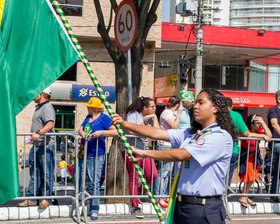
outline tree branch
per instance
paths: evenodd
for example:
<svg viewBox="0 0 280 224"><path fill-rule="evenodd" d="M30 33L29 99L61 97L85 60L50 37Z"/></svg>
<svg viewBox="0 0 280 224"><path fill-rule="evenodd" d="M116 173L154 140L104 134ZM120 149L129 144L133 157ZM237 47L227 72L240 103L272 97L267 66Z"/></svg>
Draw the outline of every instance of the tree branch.
<svg viewBox="0 0 280 224"><path fill-rule="evenodd" d="M154 0L150 9L150 12L155 13L157 10L158 6L160 2L160 0Z"/></svg>
<svg viewBox="0 0 280 224"><path fill-rule="evenodd" d="M135 41L135 44L138 44L142 42L142 38L143 32L145 29L146 22L148 14L149 8L151 1L152 0L142 0L139 9L140 9L138 13L138 29Z"/></svg>
<svg viewBox="0 0 280 224"><path fill-rule="evenodd" d="M151 0L141 1L141 2L139 15L138 16L139 19L137 35L135 41L134 45L136 49L135 50L135 55L137 55L142 58L143 58L144 54L146 39L150 30L151 26L156 22L157 18L156 11L160 2L160 0L154 0L151 6Z"/></svg>
<svg viewBox="0 0 280 224"><path fill-rule="evenodd" d="M117 56L116 58L117 52L114 48L113 44L106 30L104 19L104 18L100 4L99 0L94 0L94 1L96 12L98 19L98 27L97 29L102 38L105 45L110 55L114 62L117 61Z"/></svg>
<svg viewBox="0 0 280 224"><path fill-rule="evenodd" d="M139 0L131 0L134 5L136 9L137 12L139 8Z"/></svg>
<svg viewBox="0 0 280 224"><path fill-rule="evenodd" d="M156 22L157 18L156 11L160 2L160 0L154 0L151 7L149 12L147 18L145 26L143 33L142 42L146 40L147 36L152 25Z"/></svg>
<svg viewBox="0 0 280 224"><path fill-rule="evenodd" d="M114 12L116 12L118 5L116 1L117 0L110 0L112 8L113 8Z"/></svg>

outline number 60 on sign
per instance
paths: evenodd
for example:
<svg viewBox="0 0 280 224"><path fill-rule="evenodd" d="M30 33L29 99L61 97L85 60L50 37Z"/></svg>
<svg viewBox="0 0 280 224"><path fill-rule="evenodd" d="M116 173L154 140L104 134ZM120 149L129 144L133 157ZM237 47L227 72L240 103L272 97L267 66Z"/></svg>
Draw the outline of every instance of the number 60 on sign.
<svg viewBox="0 0 280 224"><path fill-rule="evenodd" d="M138 23L136 10L133 4L130 0L125 0L120 3L120 4L117 9L114 24L114 30L115 34L116 42L121 51L125 51L129 50L133 44L136 36Z"/></svg>

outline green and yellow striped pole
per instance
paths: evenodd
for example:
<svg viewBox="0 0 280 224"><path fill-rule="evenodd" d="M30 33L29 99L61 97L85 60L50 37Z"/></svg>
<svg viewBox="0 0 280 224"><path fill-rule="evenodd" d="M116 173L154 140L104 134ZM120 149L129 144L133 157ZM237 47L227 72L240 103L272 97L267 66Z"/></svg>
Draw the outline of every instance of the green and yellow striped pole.
<svg viewBox="0 0 280 224"><path fill-rule="evenodd" d="M59 1L52 0L52 5L53 3L54 8L59 16L73 43L80 56L85 67L91 79L99 94L100 98L101 98L106 109L111 117L114 113L98 81L94 74L94 73L81 47L70 26L58 2ZM153 205L156 212L161 223L166 223L163 215L155 199L145 178L141 168L138 164L137 162L133 162L133 164L141 181L150 200ZM120 137L123 142L129 156L133 156L131 148L123 131L120 125L116 125L116 128L118 132Z"/></svg>

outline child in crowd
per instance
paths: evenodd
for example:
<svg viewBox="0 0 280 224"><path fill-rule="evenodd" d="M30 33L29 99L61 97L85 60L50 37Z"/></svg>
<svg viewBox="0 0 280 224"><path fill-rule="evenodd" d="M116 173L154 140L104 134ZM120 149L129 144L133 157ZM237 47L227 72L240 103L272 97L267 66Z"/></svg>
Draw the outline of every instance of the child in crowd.
<svg viewBox="0 0 280 224"><path fill-rule="evenodd" d="M240 181L244 182L245 184L243 191L243 193L249 193L251 187L253 183L253 181L258 179L258 174L261 168L262 162L259 149L259 141L253 140L243 140L241 144L240 167L239 178L240 176ZM272 136L271 132L261 116L256 114L252 114L248 116L246 124L249 129L251 133L257 133L268 142ZM246 196L242 196L239 200L242 207L247 208L248 204L254 206L257 204Z"/></svg>
<svg viewBox="0 0 280 224"><path fill-rule="evenodd" d="M65 179L67 176L67 170L65 158L65 155L62 155L61 157L61 161L59 163L59 172L61 176L61 184L64 184L65 183Z"/></svg>

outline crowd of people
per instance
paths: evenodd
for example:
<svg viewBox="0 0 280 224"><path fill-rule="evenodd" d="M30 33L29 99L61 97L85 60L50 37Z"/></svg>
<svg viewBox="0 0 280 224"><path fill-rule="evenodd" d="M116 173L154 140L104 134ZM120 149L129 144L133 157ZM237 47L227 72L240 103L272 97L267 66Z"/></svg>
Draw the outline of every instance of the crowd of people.
<svg viewBox="0 0 280 224"><path fill-rule="evenodd" d="M232 98L226 98L227 103L231 118L236 128L237 133L242 137L263 139L268 145L265 150L267 152L263 158L260 151L260 141L254 139L242 140L240 150L238 145L238 141L234 142L233 152L230 163L228 185L230 188L234 170L236 169L238 160L239 173L238 174L240 182L244 182L244 186L242 190L243 193L249 193L251 187L255 181L259 181L259 173L263 172L266 185L266 190L273 195L279 191L279 153L280 153L278 141L271 141L272 138L275 139L280 137L280 90L275 93L276 106L269 109L267 116L267 120L268 124L264 121L264 117L258 114L251 114L246 118L246 123L238 112L232 111ZM249 206L256 206L255 202L246 196L242 196L239 200L242 207L246 208ZM279 197L271 197L271 202L280 202Z"/></svg>
<svg viewBox="0 0 280 224"><path fill-rule="evenodd" d="M150 97L139 97L126 109L126 121L116 113L111 118L103 112L103 107L99 98L93 97L85 104L88 114L78 130L81 137L79 156L79 191L82 190L82 184L84 158L86 158L87 191L92 195L100 195L100 189L105 163L105 137L113 137L119 135L114 125L119 124L125 129L126 134L142 136L136 139L128 136L128 141L133 149L133 157L128 156L123 146L122 155L128 176L129 193L134 196L139 194L139 177L133 166L133 162L137 162L142 169L149 185L153 187L152 192L156 195L165 196L157 199L159 205L165 209L168 205L168 183L171 179L171 172L180 173L173 223L224 223L225 217L225 211L222 200L222 196L226 188L225 179L228 172L228 187L230 187L234 171L239 163L239 178L244 184L243 193L249 193L251 185L257 178L262 165L262 157L260 153L259 141L250 139L241 141L240 148L236 137L260 138L268 142L273 138L280 138L280 90L275 95L277 105L269 110L266 124L263 117L257 114L249 114L245 123L240 113L233 111L233 101L214 89L203 89L195 100L192 91L181 91L181 100L177 97L170 97L167 105L163 112L158 116L155 103ZM47 88L34 99L37 104L32 121L32 139L34 143L29 155L30 171L30 182L27 192L27 196L51 196L53 191L54 141L49 135L46 141L46 150L44 150L44 141L41 135L48 132L54 132L55 113L49 101L52 92ZM89 212L92 220L98 220L100 199L94 198L89 201ZM280 150L280 143L275 142L269 144L270 149L274 150L276 159L272 174L276 177ZM144 217L139 205L139 198L131 198L132 213L138 218ZM243 195L239 200L242 207L255 206L256 202ZM62 161L59 165L62 176L65 180L67 174L66 170L65 154L62 154ZM62 141L60 149L65 152L66 144L68 149L75 149L74 145L66 138ZM37 205L37 200L25 200L17 205L23 207ZM271 194L278 192L278 178L272 178ZM43 209L48 207L51 200L42 200L38 207ZM156 142L156 147L150 147L150 140ZM47 187L43 189L42 184L45 180ZM270 199L279 202L278 196ZM83 152L85 145L87 153L84 157ZM42 159L43 155L47 159ZM46 180L41 179L45 176Z"/></svg>

